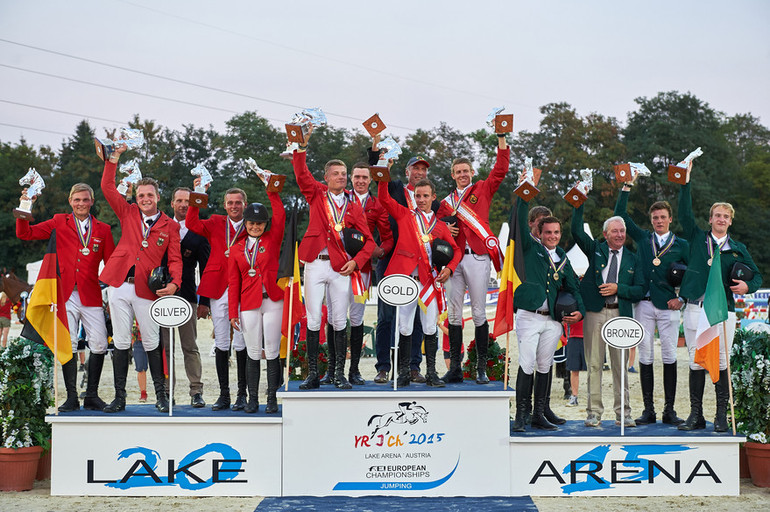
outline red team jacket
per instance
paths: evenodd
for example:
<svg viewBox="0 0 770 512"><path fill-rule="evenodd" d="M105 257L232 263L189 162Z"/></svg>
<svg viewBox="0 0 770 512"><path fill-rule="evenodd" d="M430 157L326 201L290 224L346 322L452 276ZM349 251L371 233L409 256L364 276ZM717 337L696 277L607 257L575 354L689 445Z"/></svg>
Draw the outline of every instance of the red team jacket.
<svg viewBox="0 0 770 512"><path fill-rule="evenodd" d="M489 227L489 211L494 193L497 191L509 168L510 148L503 150L498 150L496 162L487 179L477 181L470 185L470 189L463 198L463 204L473 210L483 222L486 228L491 231ZM485 242L464 223L458 219L460 231L456 239L457 245L464 250L467 242L473 252L480 255L488 254ZM438 212L439 218L455 214L443 199Z"/></svg>
<svg viewBox="0 0 770 512"><path fill-rule="evenodd" d="M366 203L363 207L370 233L374 233L376 228L380 237L380 247L387 255L391 252L394 246L394 242L388 219L388 213L382 205L378 198L373 196L369 193ZM372 272L371 258L361 270L364 272ZM349 196L358 204L360 204L357 196L354 191L350 191Z"/></svg>
<svg viewBox="0 0 770 512"><path fill-rule="evenodd" d="M142 215L137 204L129 204L116 188L115 180L116 164L106 160L101 182L102 190L106 199L118 217L122 230L121 238L98 279L111 286L118 287L124 282L131 267L135 265L135 290L138 297L154 301L158 296L149 289L147 281L149 274L155 267L160 266L164 255L168 253L168 267L174 284L181 287L182 263L180 248L179 225L163 212L153 226L148 237L149 246L145 249L140 245L143 239L142 226Z"/></svg>
<svg viewBox="0 0 770 512"><path fill-rule="evenodd" d="M233 236L235 232L226 215L212 215L208 220L200 220L199 215L199 209L191 204L187 212L185 225L190 230L206 238L211 246L210 256L200 280L197 293L202 296L214 299L220 299L228 286L228 258L225 254L226 248L226 229L230 229L230 235ZM245 226L233 245L232 250L237 243L246 237Z"/></svg>
<svg viewBox="0 0 770 512"><path fill-rule="evenodd" d="M284 292L277 286L277 275L286 218L283 204L278 193L269 192L268 196L270 200L273 213L269 229L260 238L255 267L257 274L253 277L247 275L250 267L245 254L248 238L243 238L232 247L228 263L228 272L229 278L228 297L229 319L238 318L239 306L242 311L256 309L261 306L263 298L263 287L271 300L278 301L283 300Z"/></svg>
<svg viewBox="0 0 770 512"><path fill-rule="evenodd" d="M381 181L378 187L378 196L385 208L398 224L399 236L393 254L384 275L399 274L410 275L417 265L420 280L422 284L429 282L430 276L424 274L424 265L418 265L418 261L421 256L420 246L422 242L418 237L413 224L414 212L393 200L388 191L387 182ZM455 254L447 266L453 273L462 258L462 252L451 235L446 224L439 220L432 233L433 238L440 238L450 243ZM428 261L428 266L432 265Z"/></svg>
<svg viewBox="0 0 770 512"><path fill-rule="evenodd" d="M90 253L84 256L80 251L82 247L77 233L78 227L72 214L56 214L52 219L31 226L27 220L16 219L16 236L22 240L44 240L49 238L52 231L56 229L56 248L64 298L65 301L69 299L76 285L81 303L84 307L102 307L102 296L98 278L100 262L107 262L115 248L110 226L91 216L91 239L88 246Z"/></svg>
<svg viewBox="0 0 770 512"><path fill-rule="evenodd" d="M328 187L324 184L316 181L310 172L306 164L306 152L295 151L293 157L293 166L298 185L310 208L310 216L308 228L299 246L299 259L305 262L310 262L316 259L322 249L327 247L332 269L339 272L344 264L350 259L343 249L335 240L332 234L333 226L329 223L326 210L327 193ZM363 269L370 260L375 244L362 209L355 201L351 201L343 219L344 226L354 228L363 233L365 240L364 248L353 258L356 262L359 269Z"/></svg>

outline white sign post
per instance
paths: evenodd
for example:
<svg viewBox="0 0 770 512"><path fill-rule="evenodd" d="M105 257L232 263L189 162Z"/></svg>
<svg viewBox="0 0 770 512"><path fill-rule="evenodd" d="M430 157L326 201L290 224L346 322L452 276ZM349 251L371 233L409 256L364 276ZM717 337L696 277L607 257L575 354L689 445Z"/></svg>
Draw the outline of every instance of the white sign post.
<svg viewBox="0 0 770 512"><path fill-rule="evenodd" d="M399 312L400 306L404 306L410 304L417 299L418 293L417 281L407 275L399 274L394 274L385 277L378 283L378 298L387 304L396 307L395 322L395 327L396 337L394 345L393 368L393 389L397 391L398 340L399 336Z"/></svg>
<svg viewBox="0 0 770 512"><path fill-rule="evenodd" d="M625 381L626 367L625 354L626 349L632 348L639 344L642 340L644 335L644 327L636 320L629 317L615 317L606 322L602 327L601 335L603 340L613 348L620 349L621 353L621 363L623 366L621 373L620 393L621 395L621 436L624 436L625 422Z"/></svg>
<svg viewBox="0 0 770 512"><path fill-rule="evenodd" d="M169 350L169 417L173 416L174 378L174 364L175 328L184 324L192 318L193 309L190 303L186 300L178 296L172 295L162 297L154 301L150 308L150 315L152 320L161 327L169 328L170 337Z"/></svg>

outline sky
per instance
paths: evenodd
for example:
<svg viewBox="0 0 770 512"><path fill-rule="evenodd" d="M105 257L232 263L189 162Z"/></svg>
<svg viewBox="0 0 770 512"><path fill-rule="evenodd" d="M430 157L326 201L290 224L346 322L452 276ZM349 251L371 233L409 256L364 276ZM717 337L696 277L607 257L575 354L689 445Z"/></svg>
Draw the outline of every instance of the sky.
<svg viewBox="0 0 770 512"><path fill-rule="evenodd" d="M361 122L377 111L393 136L403 136L419 128L429 129L443 122L466 133L483 127L491 109L503 106L514 115L514 130L536 131L541 118L539 107L550 102L569 102L581 116L595 112L625 121L637 97L652 97L663 91L690 92L724 114L751 113L770 127L770 2L762 0L700 1L566 1L391 1L383 2L294 0L290 2L170 0L0 0L0 141L59 147L83 118L98 131L125 125L135 114L175 130L190 124L225 131L227 119L246 111L256 111L279 127L304 107L322 107L334 127L361 128Z"/></svg>

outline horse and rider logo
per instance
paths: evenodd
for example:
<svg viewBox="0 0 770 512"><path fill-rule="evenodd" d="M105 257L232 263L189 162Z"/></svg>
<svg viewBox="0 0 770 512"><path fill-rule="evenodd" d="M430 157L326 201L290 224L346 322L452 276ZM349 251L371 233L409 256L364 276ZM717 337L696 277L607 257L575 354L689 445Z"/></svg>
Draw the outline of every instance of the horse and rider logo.
<svg viewBox="0 0 770 512"><path fill-rule="evenodd" d="M421 421L427 424L428 411L423 407L417 404L416 400L411 402L400 402L396 411L371 416L367 423L368 426L373 427L372 437L374 437L379 430L383 429L391 424L406 424L413 425Z"/></svg>

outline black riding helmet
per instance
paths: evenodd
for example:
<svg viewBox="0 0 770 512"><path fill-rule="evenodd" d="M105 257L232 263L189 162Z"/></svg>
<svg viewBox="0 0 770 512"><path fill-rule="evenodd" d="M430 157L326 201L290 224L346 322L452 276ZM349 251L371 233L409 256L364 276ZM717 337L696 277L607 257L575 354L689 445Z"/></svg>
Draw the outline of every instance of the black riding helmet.
<svg viewBox="0 0 770 512"><path fill-rule="evenodd" d="M244 221L248 221L267 224L265 231L267 231L270 227L270 216L268 210L263 204L254 202L245 207L243 218Z"/></svg>
<svg viewBox="0 0 770 512"><path fill-rule="evenodd" d="M171 281L171 278L168 267L164 266L158 266L151 271L148 277L148 288L154 293L161 289L166 287Z"/></svg>
<svg viewBox="0 0 770 512"><path fill-rule="evenodd" d="M436 238L432 243L432 264L439 271L451 262L454 256L454 252L452 247L449 243L442 239Z"/></svg>

